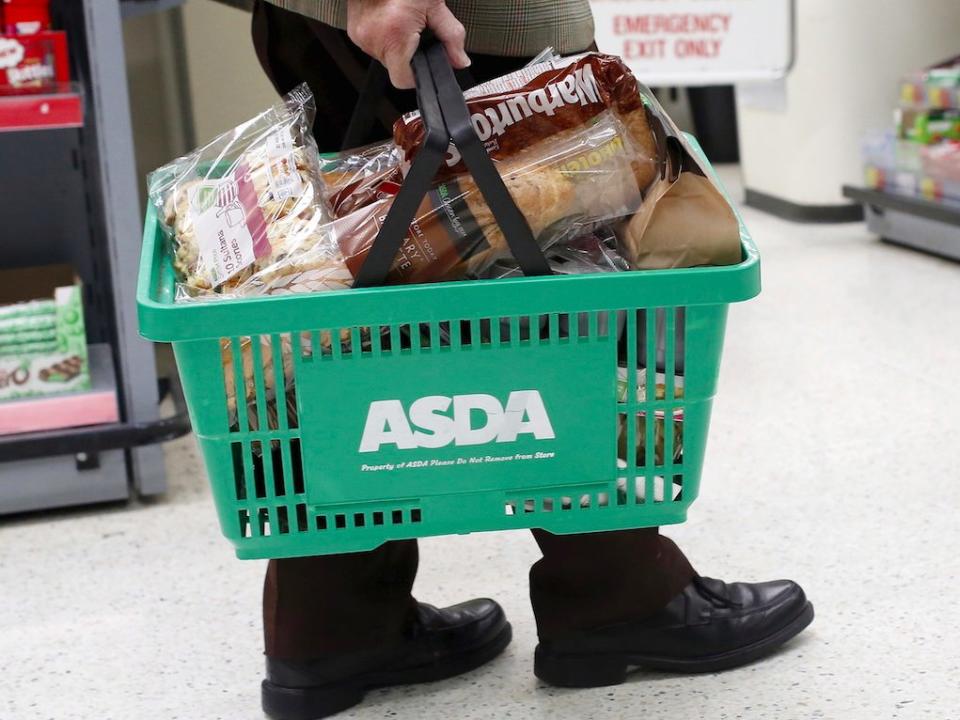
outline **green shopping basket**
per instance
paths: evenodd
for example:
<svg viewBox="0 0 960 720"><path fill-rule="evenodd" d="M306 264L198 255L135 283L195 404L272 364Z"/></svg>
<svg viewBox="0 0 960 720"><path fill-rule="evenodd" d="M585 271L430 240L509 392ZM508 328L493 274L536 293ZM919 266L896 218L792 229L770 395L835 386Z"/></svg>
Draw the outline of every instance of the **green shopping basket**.
<svg viewBox="0 0 960 720"><path fill-rule="evenodd" d="M728 304L756 297L760 287L759 254L745 232L740 265L677 270L472 281L393 287L369 287L385 276L401 238L451 139L456 142L528 275L547 266L469 123L469 114L442 54L428 51L415 59L421 108L428 131L425 147L414 163L357 282L360 287L347 291L176 305L176 278L154 207L147 212L138 290L140 332L153 341L172 342L193 426L205 460L222 529L240 558L279 558L371 550L390 540L535 527L566 534L682 523L697 496L720 363ZM227 394L255 397L255 411L230 414Z"/></svg>

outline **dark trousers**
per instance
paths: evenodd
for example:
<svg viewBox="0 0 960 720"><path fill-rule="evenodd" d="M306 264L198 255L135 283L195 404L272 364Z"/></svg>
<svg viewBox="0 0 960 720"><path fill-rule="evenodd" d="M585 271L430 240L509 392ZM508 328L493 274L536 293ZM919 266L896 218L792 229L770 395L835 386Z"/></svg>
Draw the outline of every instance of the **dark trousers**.
<svg viewBox="0 0 960 720"><path fill-rule="evenodd" d="M391 542L372 552L270 561L266 576L263 607L266 654L282 659L305 660L332 653L346 653L401 641L413 618L415 603L411 593L418 565L417 541ZM689 583L695 573L680 549L655 528L584 535L560 536L537 530L532 532L544 556L530 571L531 600L541 640L627 620L641 619L661 609ZM318 109L314 132L321 152L341 149L370 59L350 42L343 32L259 0L254 9L253 39L261 64L280 94L305 81L311 86ZM367 142L388 138L395 117L415 107L414 93L387 89ZM524 66L528 59L473 55L470 74L479 83Z"/></svg>

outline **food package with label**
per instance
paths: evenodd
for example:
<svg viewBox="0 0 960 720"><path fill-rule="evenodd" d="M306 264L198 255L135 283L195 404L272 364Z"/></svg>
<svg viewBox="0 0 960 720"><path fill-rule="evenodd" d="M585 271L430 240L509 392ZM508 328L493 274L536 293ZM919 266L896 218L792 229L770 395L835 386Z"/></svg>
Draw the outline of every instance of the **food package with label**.
<svg viewBox="0 0 960 720"><path fill-rule="evenodd" d="M632 168L637 152L628 131L613 112L603 112L586 125L580 125L536 143L495 164L507 188L543 249L566 242L592 226L631 214L642 203L643 191ZM511 256L508 244L481 192L469 175L457 175L437 184L425 197L401 245L387 280L391 284L434 282L479 274L499 259ZM393 199L389 198L375 202L331 223L330 231L344 255L350 272L356 275L374 243Z"/></svg>
<svg viewBox="0 0 960 720"><path fill-rule="evenodd" d="M313 99L305 85L291 92L281 103L199 149L153 172L148 179L149 193L172 243L174 266L180 278L178 300L317 291L348 288L353 280L346 270L343 257L325 229L329 219L321 193L318 152L311 131L314 109Z"/></svg>
<svg viewBox="0 0 960 720"><path fill-rule="evenodd" d="M20 94L51 91L70 81L69 62L66 33L62 31L41 31L28 35L0 34L0 95Z"/></svg>

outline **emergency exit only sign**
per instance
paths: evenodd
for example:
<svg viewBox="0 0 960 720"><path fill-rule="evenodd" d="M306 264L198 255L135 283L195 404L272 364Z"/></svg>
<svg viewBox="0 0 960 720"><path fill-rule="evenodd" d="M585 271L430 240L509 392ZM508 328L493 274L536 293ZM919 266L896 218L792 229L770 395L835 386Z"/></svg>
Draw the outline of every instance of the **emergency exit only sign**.
<svg viewBox="0 0 960 720"><path fill-rule="evenodd" d="M695 86L781 79L792 65L794 49L794 0L593 0L597 44L601 51L621 56L644 83L656 86Z"/></svg>

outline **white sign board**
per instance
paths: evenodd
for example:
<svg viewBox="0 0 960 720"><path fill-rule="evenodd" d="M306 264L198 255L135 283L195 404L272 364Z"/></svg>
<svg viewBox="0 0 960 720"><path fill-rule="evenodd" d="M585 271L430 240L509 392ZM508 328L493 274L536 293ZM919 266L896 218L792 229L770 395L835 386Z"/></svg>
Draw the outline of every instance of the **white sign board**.
<svg viewBox="0 0 960 720"><path fill-rule="evenodd" d="M793 62L794 45L794 0L592 0L598 46L601 51L621 56L641 81L650 86L697 86L780 79L785 76Z"/></svg>

